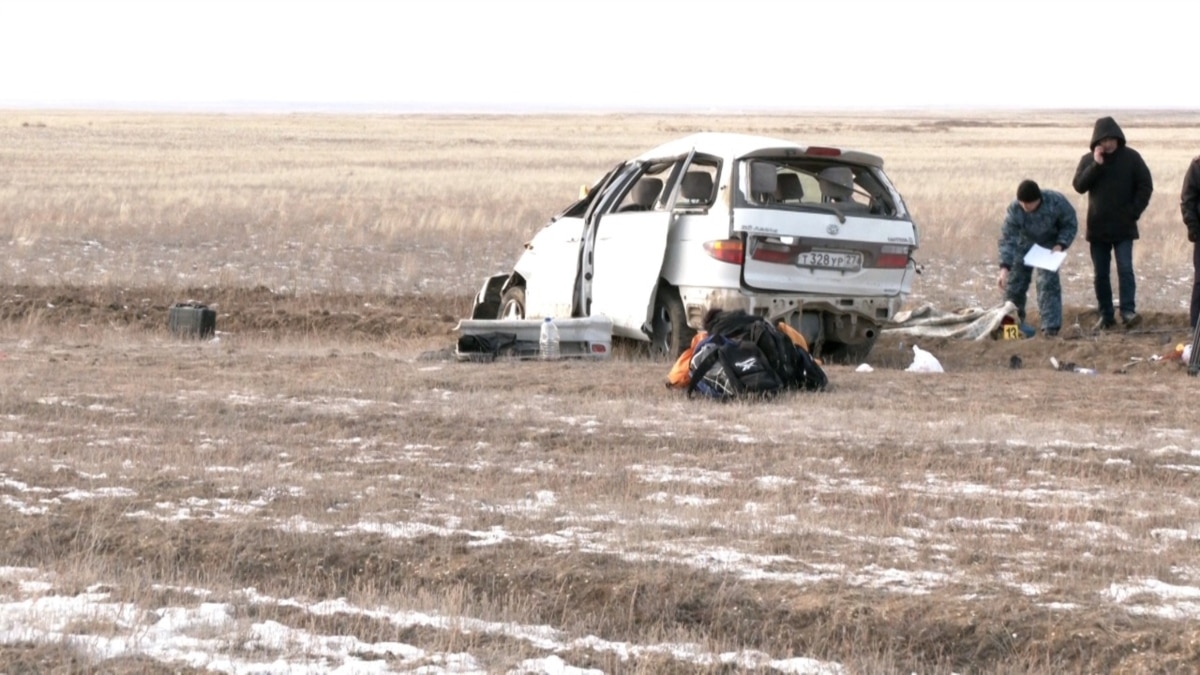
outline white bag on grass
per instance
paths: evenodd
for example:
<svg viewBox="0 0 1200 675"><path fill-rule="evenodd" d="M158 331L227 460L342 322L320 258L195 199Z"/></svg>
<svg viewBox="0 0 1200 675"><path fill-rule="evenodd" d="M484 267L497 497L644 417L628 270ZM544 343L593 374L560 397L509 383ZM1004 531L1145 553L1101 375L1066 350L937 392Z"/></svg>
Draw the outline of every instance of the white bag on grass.
<svg viewBox="0 0 1200 675"><path fill-rule="evenodd" d="M921 349L917 345L913 345L914 359L912 364L905 370L909 372L934 373L940 373L944 372L943 368L937 358L929 352Z"/></svg>

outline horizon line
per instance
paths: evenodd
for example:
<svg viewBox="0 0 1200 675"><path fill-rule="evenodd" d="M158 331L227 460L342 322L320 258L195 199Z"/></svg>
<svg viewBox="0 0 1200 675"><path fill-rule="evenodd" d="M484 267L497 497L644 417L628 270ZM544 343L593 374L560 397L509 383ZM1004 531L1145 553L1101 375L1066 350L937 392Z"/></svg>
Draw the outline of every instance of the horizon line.
<svg viewBox="0 0 1200 675"><path fill-rule="evenodd" d="M673 105L590 105L497 103L438 103L356 102L344 103L301 101L269 101L239 100L211 102L99 101L77 101L48 103L0 100L0 110L19 111L223 113L274 114L303 113L411 114L439 114L452 115L475 114L520 115L549 114L769 114L832 112L883 112L894 111L917 112L942 111L973 112L1085 112L1108 111L1168 113L1196 113L1196 108L1172 106L1130 106L1108 107L1076 106L1042 106L962 104L802 106L764 105L733 106Z"/></svg>

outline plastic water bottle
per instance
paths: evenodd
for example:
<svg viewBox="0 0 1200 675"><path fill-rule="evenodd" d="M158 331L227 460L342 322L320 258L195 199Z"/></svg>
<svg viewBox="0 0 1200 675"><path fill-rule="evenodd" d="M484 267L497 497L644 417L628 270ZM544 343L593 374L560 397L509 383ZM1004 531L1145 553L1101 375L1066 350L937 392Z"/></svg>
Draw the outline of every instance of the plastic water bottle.
<svg viewBox="0 0 1200 675"><path fill-rule="evenodd" d="M540 351L539 353L542 360L558 360L561 356L559 331L557 326L554 322L552 317L546 316L541 326L539 343Z"/></svg>

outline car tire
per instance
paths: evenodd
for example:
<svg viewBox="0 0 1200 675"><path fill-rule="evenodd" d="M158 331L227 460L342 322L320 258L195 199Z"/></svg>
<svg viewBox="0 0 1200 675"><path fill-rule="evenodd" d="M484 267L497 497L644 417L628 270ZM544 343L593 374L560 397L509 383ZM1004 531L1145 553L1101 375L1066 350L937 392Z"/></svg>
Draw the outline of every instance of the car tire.
<svg viewBox="0 0 1200 675"><path fill-rule="evenodd" d="M686 312L677 290L671 286L663 285L657 290L654 312L651 324L651 356L675 359L689 347L696 332L688 325Z"/></svg>
<svg viewBox="0 0 1200 675"><path fill-rule="evenodd" d="M502 293L496 319L522 319L526 318L525 310L526 304L525 288L519 286L513 286Z"/></svg>

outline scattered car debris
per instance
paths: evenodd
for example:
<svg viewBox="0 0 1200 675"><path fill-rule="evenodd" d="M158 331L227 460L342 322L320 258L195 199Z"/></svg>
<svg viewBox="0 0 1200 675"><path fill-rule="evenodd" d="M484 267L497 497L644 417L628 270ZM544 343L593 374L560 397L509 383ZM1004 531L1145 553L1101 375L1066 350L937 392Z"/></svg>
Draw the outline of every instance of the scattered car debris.
<svg viewBox="0 0 1200 675"><path fill-rule="evenodd" d="M525 360L540 358L540 337L543 321L534 319L476 320L467 319L459 322L455 330L459 333L455 357L461 361L490 361L503 357ZM612 322L605 316L558 319L554 321L559 333L559 357L566 359L607 359L612 351Z"/></svg>
<svg viewBox="0 0 1200 675"><path fill-rule="evenodd" d="M1098 374L1095 369L1077 365L1073 362L1060 362L1056 357L1051 356L1049 360L1053 368L1058 371L1065 372L1073 372L1078 374L1091 375Z"/></svg>

